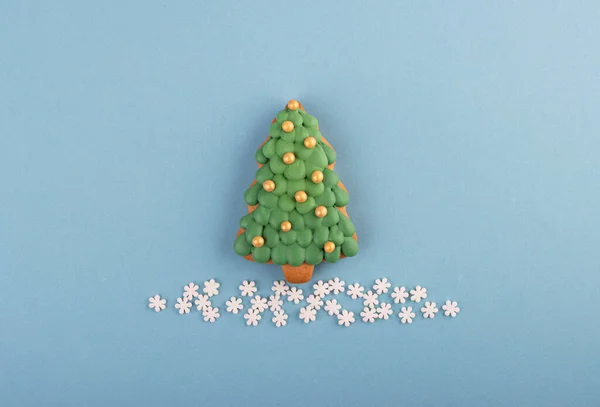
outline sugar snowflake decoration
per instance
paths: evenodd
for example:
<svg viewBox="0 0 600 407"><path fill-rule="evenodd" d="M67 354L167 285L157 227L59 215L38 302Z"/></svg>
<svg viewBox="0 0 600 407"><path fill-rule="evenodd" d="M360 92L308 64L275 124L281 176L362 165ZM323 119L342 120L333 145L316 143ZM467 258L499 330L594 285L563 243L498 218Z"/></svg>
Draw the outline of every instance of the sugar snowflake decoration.
<svg viewBox="0 0 600 407"><path fill-rule="evenodd" d="M392 305L384 302L380 302L379 307L377 309L377 315L379 319L388 320L389 318L393 313L392 309Z"/></svg>
<svg viewBox="0 0 600 407"><path fill-rule="evenodd" d="M271 295L267 304L270 310L270 311L274 312L280 310L283 304L283 302L278 295Z"/></svg>
<svg viewBox="0 0 600 407"><path fill-rule="evenodd" d="M289 287L284 280L279 280L281 281L274 281L273 285L270 289L276 294L274 295L282 296L286 296L289 291Z"/></svg>
<svg viewBox="0 0 600 407"><path fill-rule="evenodd" d="M289 290L288 294L288 298L287 296L289 302L294 302L294 304L299 304L304 298L303 294L303 290L295 287L293 287Z"/></svg>
<svg viewBox="0 0 600 407"><path fill-rule="evenodd" d="M226 307L227 312L229 312L233 314L236 314L243 309L242 300L241 298L237 298L233 296L226 302L227 309Z"/></svg>
<svg viewBox="0 0 600 407"><path fill-rule="evenodd" d="M410 296L411 301L413 301L419 303L422 299L427 298L426 288L422 288L421 286L417 285L414 290L410 290L411 298Z"/></svg>
<svg viewBox="0 0 600 407"><path fill-rule="evenodd" d="M211 302L208 295L202 294L198 294L196 299L193 303L197 306L197 310L202 311L211 306Z"/></svg>
<svg viewBox="0 0 600 407"><path fill-rule="evenodd" d="M333 300L326 300L324 309L330 316L339 314L341 307L340 303L339 305L336 299L331 299Z"/></svg>
<svg viewBox="0 0 600 407"><path fill-rule="evenodd" d="M160 312L162 310L166 309L166 299L161 299L160 295L157 294L152 297L149 297L149 303L148 307L152 309L156 312Z"/></svg>
<svg viewBox="0 0 600 407"><path fill-rule="evenodd" d="M333 279L328 281L328 287L330 291L330 293L332 293L336 295L341 293L345 291L345 282L340 280L337 276Z"/></svg>
<svg viewBox="0 0 600 407"><path fill-rule="evenodd" d="M219 312L219 308L215 307L207 307L207 308L203 310L203 313L204 321L212 323L216 321L220 316Z"/></svg>
<svg viewBox="0 0 600 407"><path fill-rule="evenodd" d="M370 290L368 291L363 296L363 305L367 307L375 307L379 302L378 297L379 296Z"/></svg>
<svg viewBox="0 0 600 407"><path fill-rule="evenodd" d="M317 296L311 294L311 295L308 296L306 300L309 305L309 307L318 310L323 306L323 302L321 297Z"/></svg>
<svg viewBox="0 0 600 407"><path fill-rule="evenodd" d="M273 313L274 317L273 315L272 321L276 326L277 327L285 326L287 323L288 315L282 310L278 310Z"/></svg>
<svg viewBox="0 0 600 407"><path fill-rule="evenodd" d="M415 317L415 313L412 312L412 307L403 307L402 306L401 311L398 315L400 319L402 324L408 323L408 324L412 323L413 318Z"/></svg>
<svg viewBox="0 0 600 407"><path fill-rule="evenodd" d="M262 297L258 295L256 295L252 300L251 298L252 309L256 310L259 312L264 312L267 308L267 299Z"/></svg>
<svg viewBox="0 0 600 407"><path fill-rule="evenodd" d="M377 311L373 308L369 307L365 307L361 313L359 314L362 318L363 322L367 322L372 323L378 318Z"/></svg>
<svg viewBox="0 0 600 407"><path fill-rule="evenodd" d="M364 287L360 286L360 284L356 283L348 286L346 293L348 295L354 300L358 298L362 298L363 297Z"/></svg>
<svg viewBox="0 0 600 407"><path fill-rule="evenodd" d="M304 323L308 323L316 320L316 310L310 307L301 307L299 315L300 319L304 321Z"/></svg>
<svg viewBox="0 0 600 407"><path fill-rule="evenodd" d="M184 297L185 297L190 300L193 298L198 296L198 292L199 286L192 282L191 281L188 285L184 286Z"/></svg>
<svg viewBox="0 0 600 407"><path fill-rule="evenodd" d="M186 297L182 298L177 298L177 302L174 306L175 308L179 310L179 314L186 314L190 312L191 305L192 305Z"/></svg>
<svg viewBox="0 0 600 407"><path fill-rule="evenodd" d="M248 310L244 315L244 319L246 319L246 324L249 326L257 326L262 317L258 311L253 309L248 309Z"/></svg>
<svg viewBox="0 0 600 407"><path fill-rule="evenodd" d="M253 281L248 281L246 280L242 282L242 283L239 287L240 293L241 291L241 296L245 296L252 297L257 291L256 283Z"/></svg>
<svg viewBox="0 0 600 407"><path fill-rule="evenodd" d="M324 297L328 294L330 293L329 284L326 282L321 281L323 280L319 280L318 282L313 285L314 292L315 296Z"/></svg>
<svg viewBox="0 0 600 407"><path fill-rule="evenodd" d="M384 293L387 293L389 288L391 287L391 284L389 283L387 278L384 278L380 279L376 279L373 289L376 293L380 295Z"/></svg>
<svg viewBox="0 0 600 407"><path fill-rule="evenodd" d="M456 301L453 301L447 300L445 304L442 307L446 316L456 317L460 310Z"/></svg>
<svg viewBox="0 0 600 407"><path fill-rule="evenodd" d="M396 304L400 303L404 304L409 296L409 293L407 292L405 287L395 287L391 296Z"/></svg>
<svg viewBox="0 0 600 407"><path fill-rule="evenodd" d="M342 326L348 327L353 323L355 322L354 313L346 310L343 310L341 313L337 314L338 322L339 325L344 325Z"/></svg>
<svg viewBox="0 0 600 407"><path fill-rule="evenodd" d="M219 294L219 292L218 288L220 287L220 283L216 282L215 279L211 279L208 281L204 282L204 286L203 291L206 294L210 297L215 296Z"/></svg>
<svg viewBox="0 0 600 407"><path fill-rule="evenodd" d="M428 301L424 303L424 307L420 308L424 318L428 318L433 319L438 311L438 308L436 308L436 304L437 303Z"/></svg>

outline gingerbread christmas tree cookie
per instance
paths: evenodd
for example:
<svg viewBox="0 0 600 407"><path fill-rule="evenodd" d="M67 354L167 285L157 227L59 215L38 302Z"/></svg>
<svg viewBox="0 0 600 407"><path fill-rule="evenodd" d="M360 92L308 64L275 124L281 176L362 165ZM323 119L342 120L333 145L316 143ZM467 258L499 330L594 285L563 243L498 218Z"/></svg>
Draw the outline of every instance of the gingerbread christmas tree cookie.
<svg viewBox="0 0 600 407"><path fill-rule="evenodd" d="M272 263L282 266L285 279L291 283L303 283L310 280L315 266L324 261L335 263L341 258L354 256L359 252L355 228L345 209L350 196L334 170L336 153L319 130L317 119L307 113L298 101L292 99L272 122L269 135L256 152L256 160L259 168L254 181L244 194L244 199L248 207L248 214L241 218L239 231L234 244L235 252L249 260L261 263Z"/></svg>

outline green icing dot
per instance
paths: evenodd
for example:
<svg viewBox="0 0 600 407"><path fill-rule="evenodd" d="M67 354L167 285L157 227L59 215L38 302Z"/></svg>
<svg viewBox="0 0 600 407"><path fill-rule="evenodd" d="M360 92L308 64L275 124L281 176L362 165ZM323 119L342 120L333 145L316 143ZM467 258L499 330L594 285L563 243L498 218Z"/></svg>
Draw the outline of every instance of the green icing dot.
<svg viewBox="0 0 600 407"><path fill-rule="evenodd" d="M326 166L328 165L327 158L321 146L318 143L313 150L313 154L311 154L309 158L305 160L306 170L307 174L311 174L314 170L319 170L323 171Z"/></svg>
<svg viewBox="0 0 600 407"><path fill-rule="evenodd" d="M265 226L263 233L263 236L265 240L265 245L269 247L269 248L273 248L277 246L279 243L279 235L278 231L273 228L269 226Z"/></svg>
<svg viewBox="0 0 600 407"><path fill-rule="evenodd" d="M313 153L315 151L314 148L310 149L305 147L303 141L297 141L294 145L294 152L297 158L301 159L302 160L306 160L310 158L310 157Z"/></svg>
<svg viewBox="0 0 600 407"><path fill-rule="evenodd" d="M255 158L258 163L265 164L267 161L267 157L265 157L263 153L261 148L260 148L256 151L255 156Z"/></svg>
<svg viewBox="0 0 600 407"><path fill-rule="evenodd" d="M265 206L270 209L273 209L277 207L278 203L278 196L273 194L272 192L268 192L263 189L261 189L258 194L258 200L260 204Z"/></svg>
<svg viewBox="0 0 600 407"><path fill-rule="evenodd" d="M350 237L346 237L343 244L341 248L343 254L349 257L351 257L355 256L358 252L358 244L354 239Z"/></svg>
<svg viewBox="0 0 600 407"><path fill-rule="evenodd" d="M307 136L308 138L308 131L303 127L298 127L294 130L296 130L296 134L295 141L298 142L302 142Z"/></svg>
<svg viewBox="0 0 600 407"><path fill-rule="evenodd" d="M312 127L307 129L309 136L315 137L315 138L319 143L322 139L322 134L316 127Z"/></svg>
<svg viewBox="0 0 600 407"><path fill-rule="evenodd" d="M322 194L316 198L315 197L317 205L321 205L323 206L330 207L334 206L335 202L335 195L330 188L325 189L325 186L323 186L324 190Z"/></svg>
<svg viewBox="0 0 600 407"><path fill-rule="evenodd" d="M336 200L336 206L341 207L345 206L348 204L349 200L349 196L347 192L338 185L337 185L332 188L333 193L335 194Z"/></svg>
<svg viewBox="0 0 600 407"><path fill-rule="evenodd" d="M327 157L329 165L335 162L336 160L336 154L334 150L330 147L324 143L321 143L322 147Z"/></svg>
<svg viewBox="0 0 600 407"><path fill-rule="evenodd" d="M304 215L305 227L306 227L313 230L322 225L322 218L318 218L314 213L314 211L312 211Z"/></svg>
<svg viewBox="0 0 600 407"><path fill-rule="evenodd" d="M306 249L306 260L305 258L306 263L313 265L320 264L323 260L323 250L319 247L313 243L309 245Z"/></svg>
<svg viewBox="0 0 600 407"><path fill-rule="evenodd" d="M246 229L248 225L249 220L253 219L253 215L252 213L248 213L240 219L240 227L244 229Z"/></svg>
<svg viewBox="0 0 600 407"><path fill-rule="evenodd" d="M276 208L271 211L271 215L269 220L269 224L274 228L278 230L280 229L280 226L282 222L288 220L288 212L284 211L280 208Z"/></svg>
<svg viewBox="0 0 600 407"><path fill-rule="evenodd" d="M295 130L290 131L292 132L284 132L282 131L281 135L281 139L290 142L294 142L295 140Z"/></svg>
<svg viewBox="0 0 600 407"><path fill-rule="evenodd" d="M338 261L340 258L341 252L340 247L336 247L334 251L331 253L325 253L325 260L330 263L334 263Z"/></svg>
<svg viewBox="0 0 600 407"><path fill-rule="evenodd" d="M299 180L289 180L287 184L287 192L290 196L294 196L294 194L298 191L305 191L306 189L306 184L307 184L305 179L301 179Z"/></svg>
<svg viewBox="0 0 600 407"><path fill-rule="evenodd" d="M300 114L298 110L293 111L289 112L288 119L289 120L293 122L295 127L298 128L302 126L303 122L303 118L301 114Z"/></svg>
<svg viewBox="0 0 600 407"><path fill-rule="evenodd" d="M270 170L275 174L283 174L285 169L287 166L282 160L279 156L275 155L270 159L269 166Z"/></svg>
<svg viewBox="0 0 600 407"><path fill-rule="evenodd" d="M254 184L248 188L244 194L244 201L245 201L247 205L256 205L258 202L258 194L262 187L260 184Z"/></svg>
<svg viewBox="0 0 600 407"><path fill-rule="evenodd" d="M292 142L286 141L282 139L278 140L275 147L275 151L278 156L282 157L285 153L294 151L295 144Z"/></svg>
<svg viewBox="0 0 600 407"><path fill-rule="evenodd" d="M252 220L253 221L249 221L248 227L247 227L245 235L246 235L246 240L248 244L251 244L253 238L257 236L262 236L263 228L263 226L259 224Z"/></svg>
<svg viewBox="0 0 600 407"><path fill-rule="evenodd" d="M264 206L260 205L252 212L255 222L257 223L264 226L268 224L271 210Z"/></svg>
<svg viewBox="0 0 600 407"><path fill-rule="evenodd" d="M330 207L329 206L327 215L323 218L323 226L330 227L335 225L339 222L340 216L339 212L336 208Z"/></svg>
<svg viewBox="0 0 600 407"><path fill-rule="evenodd" d="M286 110L281 110L276 116L276 121L279 125L281 128L281 124L288 119L290 112L289 112Z"/></svg>
<svg viewBox="0 0 600 407"><path fill-rule="evenodd" d="M312 241L312 231L309 229L305 229L303 230L298 232L297 237L297 242L300 246L305 248L309 246L309 245Z"/></svg>
<svg viewBox="0 0 600 407"><path fill-rule="evenodd" d="M287 247L287 257L288 263L292 266L300 266L304 262L305 258L305 249L301 247L297 244L293 244Z"/></svg>
<svg viewBox="0 0 600 407"><path fill-rule="evenodd" d="M344 242L345 238L343 234L339 229L338 226L333 226L329 228L329 240L333 242L337 247L341 246Z"/></svg>
<svg viewBox="0 0 600 407"><path fill-rule="evenodd" d="M265 144L262 148L262 154L267 158L271 158L274 156L275 152L275 147L278 140L271 138Z"/></svg>
<svg viewBox="0 0 600 407"><path fill-rule="evenodd" d="M306 127L315 127L319 124L318 123L317 119L313 116L309 114L305 114L303 117L303 122Z"/></svg>
<svg viewBox="0 0 600 407"><path fill-rule="evenodd" d="M254 247L252 250L252 255L255 261L259 263L265 263L269 261L270 260L271 250L270 248L264 245L264 246L258 248Z"/></svg>
<svg viewBox="0 0 600 407"><path fill-rule="evenodd" d="M279 231L279 233L280 241L285 245L290 245L296 242L297 238L297 232L293 230L291 230L287 232Z"/></svg>
<svg viewBox="0 0 600 407"><path fill-rule="evenodd" d="M323 172L324 177L323 182L327 188L332 188L337 185L339 181L339 177L338 176L335 172L327 168L323 170Z"/></svg>
<svg viewBox="0 0 600 407"><path fill-rule="evenodd" d="M320 247L323 247L325 243L329 240L329 228L328 228L324 226L318 226L314 231L313 236L313 240L316 245Z"/></svg>
<svg viewBox="0 0 600 407"><path fill-rule="evenodd" d="M274 174L273 180L276 186L275 190L272 191L272 194L278 196L282 195L282 194L286 193L287 189L287 181L284 176L280 174L276 174L275 176Z"/></svg>
<svg viewBox="0 0 600 407"><path fill-rule="evenodd" d="M266 164L259 169L257 170L255 178L258 186L259 184L260 189L262 187L262 183L267 180L272 179L274 174Z"/></svg>
<svg viewBox="0 0 600 407"><path fill-rule="evenodd" d="M284 194L279 197L279 200L278 205L281 210L288 212L292 211L295 207L295 202L289 195L285 194Z"/></svg>
<svg viewBox="0 0 600 407"><path fill-rule="evenodd" d="M252 246L246 241L244 234L240 234L236 239L234 243L234 249L235 253L241 256L245 256L251 253Z"/></svg>
<svg viewBox="0 0 600 407"><path fill-rule="evenodd" d="M340 230L344 235L344 236L348 237L353 236L355 232L356 232L355 227L350 219L341 213L339 215L339 219L338 226Z"/></svg>
<svg viewBox="0 0 600 407"><path fill-rule="evenodd" d="M296 159L292 164L288 165L284 172L284 176L289 180L298 180L306 178L306 169L305 164L303 160Z"/></svg>
<svg viewBox="0 0 600 407"><path fill-rule="evenodd" d="M276 247L271 250L271 257L274 263L278 265L283 265L287 263L287 246L283 245L280 244L280 245Z"/></svg>
<svg viewBox="0 0 600 407"><path fill-rule="evenodd" d="M304 217L295 210L289 212L289 219L287 219L291 222L292 226L292 229L298 231L303 230L305 227Z"/></svg>
<svg viewBox="0 0 600 407"><path fill-rule="evenodd" d="M272 124L271 125L269 132L269 136L273 139L279 138L283 132L281 128L281 124L276 122Z"/></svg>
<svg viewBox="0 0 600 407"><path fill-rule="evenodd" d="M311 181L307 181L306 184L306 191L308 195L316 198L322 195L325 189L325 187L323 183L318 183L316 184ZM332 206L333 204L331 205L325 205L328 206Z"/></svg>
<svg viewBox="0 0 600 407"><path fill-rule="evenodd" d="M304 215L312 211L316 206L315 200L313 197L309 196L307 200L303 203L296 202L296 209L298 213Z"/></svg>

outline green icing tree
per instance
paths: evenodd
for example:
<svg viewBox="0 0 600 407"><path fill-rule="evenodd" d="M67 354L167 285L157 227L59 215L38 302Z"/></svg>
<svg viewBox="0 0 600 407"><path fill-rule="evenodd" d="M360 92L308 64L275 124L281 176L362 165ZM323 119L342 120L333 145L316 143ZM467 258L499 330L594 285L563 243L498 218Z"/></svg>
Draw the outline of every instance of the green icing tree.
<svg viewBox="0 0 600 407"><path fill-rule="evenodd" d="M354 256L359 252L355 228L345 211L350 197L338 176L333 170L337 154L319 131L317 119L306 113L299 102L292 99L273 121L268 137L255 154L259 168L254 181L244 194L244 199L248 207L248 214L241 218L239 232L234 244L235 252L249 260L261 263L272 263L282 266L285 279L292 283L303 283L310 280L315 266L323 261L334 263L341 258Z"/></svg>

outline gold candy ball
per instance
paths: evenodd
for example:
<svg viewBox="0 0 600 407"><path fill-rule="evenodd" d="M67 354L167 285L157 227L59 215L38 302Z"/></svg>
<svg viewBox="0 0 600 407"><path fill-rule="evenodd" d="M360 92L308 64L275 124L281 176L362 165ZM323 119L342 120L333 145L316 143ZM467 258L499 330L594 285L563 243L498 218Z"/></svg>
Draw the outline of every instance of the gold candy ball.
<svg viewBox="0 0 600 407"><path fill-rule="evenodd" d="M288 109L293 111L298 109L300 105L298 101L296 100L290 100L287 105Z"/></svg>
<svg viewBox="0 0 600 407"><path fill-rule="evenodd" d="M289 221L285 221L281 223L280 227L283 232L287 232L291 230L292 225Z"/></svg>
<svg viewBox="0 0 600 407"><path fill-rule="evenodd" d="M257 236L252 239L252 245L257 248L262 247L264 244L264 238L260 236Z"/></svg>
<svg viewBox="0 0 600 407"><path fill-rule="evenodd" d="M263 189L267 192L272 192L275 188L276 186L273 180L267 180L263 182Z"/></svg>
<svg viewBox="0 0 600 407"><path fill-rule="evenodd" d="M326 216L328 212L326 207L324 206L318 206L315 210L315 216L319 217L317 218L322 218Z"/></svg>
<svg viewBox="0 0 600 407"><path fill-rule="evenodd" d="M294 196L296 201L300 203L303 203L307 201L308 196L305 191L297 191Z"/></svg>
<svg viewBox="0 0 600 407"><path fill-rule="evenodd" d="M282 124L282 129L284 132L288 132L288 133L294 130L294 123L290 121L284 121Z"/></svg>
<svg viewBox="0 0 600 407"><path fill-rule="evenodd" d="M295 154L291 152L288 152L284 154L282 159L284 163L289 165L290 164L294 163L296 158Z"/></svg>
<svg viewBox="0 0 600 407"><path fill-rule="evenodd" d="M335 247L336 247L334 243L330 241L329 241L324 244L324 251L328 253L332 253L335 249Z"/></svg>
<svg viewBox="0 0 600 407"><path fill-rule="evenodd" d="M311 179L313 183L318 183L322 182L324 177L323 172L319 170L315 170L311 175Z"/></svg>
<svg viewBox="0 0 600 407"><path fill-rule="evenodd" d="M304 139L304 146L309 149L311 149L315 147L317 143L316 139L315 138L311 136Z"/></svg>

